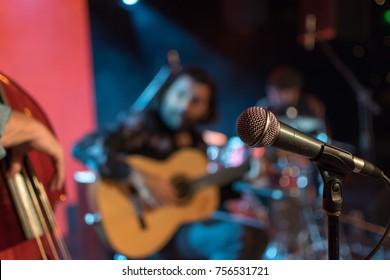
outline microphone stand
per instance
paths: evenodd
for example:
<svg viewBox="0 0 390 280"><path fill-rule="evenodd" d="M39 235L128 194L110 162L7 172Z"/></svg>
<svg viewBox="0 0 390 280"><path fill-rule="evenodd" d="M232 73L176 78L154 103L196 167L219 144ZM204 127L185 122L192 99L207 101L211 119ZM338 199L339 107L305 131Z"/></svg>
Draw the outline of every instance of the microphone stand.
<svg viewBox="0 0 390 280"><path fill-rule="evenodd" d="M130 111L134 111L139 112L145 109L156 95L172 74L177 74L181 69L180 63L180 59L178 53L174 50L170 50L167 55L167 59L170 65L163 65L153 79L133 104L130 108Z"/></svg>
<svg viewBox="0 0 390 280"><path fill-rule="evenodd" d="M359 138L359 146L362 157L374 162L375 158L373 124L373 115L378 115L381 111L381 107L373 100L371 91L363 86L352 72L341 60L336 54L329 43L324 42L320 44L320 46L327 57L334 66L344 77L356 94L356 98L358 107L360 133Z"/></svg>
<svg viewBox="0 0 390 280"><path fill-rule="evenodd" d="M326 213L328 218L328 260L336 260L340 259L339 244L339 218L341 214L343 199L343 182L345 178L345 174L336 173L327 171L322 168L317 166L324 182L323 196L322 201L322 205L323 209Z"/></svg>

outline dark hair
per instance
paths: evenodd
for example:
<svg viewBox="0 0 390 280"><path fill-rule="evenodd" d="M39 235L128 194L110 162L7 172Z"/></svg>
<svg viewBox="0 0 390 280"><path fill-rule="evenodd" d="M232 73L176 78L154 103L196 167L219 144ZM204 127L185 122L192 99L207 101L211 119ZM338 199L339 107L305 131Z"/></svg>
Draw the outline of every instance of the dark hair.
<svg viewBox="0 0 390 280"><path fill-rule="evenodd" d="M295 87L302 87L303 85L303 77L301 73L295 68L291 66L287 65L280 65L282 66L275 67L270 73L267 78L267 83L268 85L272 85L280 89L290 88Z"/></svg>
<svg viewBox="0 0 390 280"><path fill-rule="evenodd" d="M196 81L196 82L200 82L207 85L210 89L210 98L208 114L202 121L203 124L208 124L213 122L217 120L217 111L216 86L213 78L204 70L196 66L188 66L183 68L177 73L173 74L164 84L159 91L158 100L158 104L161 105L161 100L167 90L171 85L179 76L186 75L190 77Z"/></svg>

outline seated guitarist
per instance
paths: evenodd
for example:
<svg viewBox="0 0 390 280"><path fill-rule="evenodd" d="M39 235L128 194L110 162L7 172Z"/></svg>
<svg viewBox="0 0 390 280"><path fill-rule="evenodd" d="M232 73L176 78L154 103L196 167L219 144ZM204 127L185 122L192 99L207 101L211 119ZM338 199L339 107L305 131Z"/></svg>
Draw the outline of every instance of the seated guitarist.
<svg viewBox="0 0 390 280"><path fill-rule="evenodd" d="M140 197L144 210L156 209L174 204L178 198L177 189L168 181L144 172L140 172L127 163L124 159L131 155L140 155L158 160L164 160L182 149L189 148L197 149L205 156L207 146L202 137L200 125L208 124L216 119L216 88L213 80L206 72L196 67L184 68L180 73L171 76L158 92L153 104L141 112L130 113L111 128L85 136L75 144L73 151L74 156L88 166L96 168L102 178L108 178L123 182L133 187ZM261 259L268 239L264 229L242 223L232 218L228 213L218 218L211 213L210 218L181 225L173 236L159 252L153 252L149 259ZM90 147L97 134L101 137L102 148L100 153ZM128 235L129 240L133 237Z"/></svg>

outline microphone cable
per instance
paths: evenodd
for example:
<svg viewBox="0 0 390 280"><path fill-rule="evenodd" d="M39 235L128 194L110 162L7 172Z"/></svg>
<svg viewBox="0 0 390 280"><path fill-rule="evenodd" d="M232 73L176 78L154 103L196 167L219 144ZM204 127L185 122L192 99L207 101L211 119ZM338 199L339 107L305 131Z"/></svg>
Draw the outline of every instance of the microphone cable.
<svg viewBox="0 0 390 280"><path fill-rule="evenodd" d="M370 260L376 253L383 244L386 239L387 238L389 237L390 227L390 217L384 233L381 238L374 247L371 251L364 259L366 260ZM390 191L390 179L385 175L383 175L381 179L384 181L389 189Z"/></svg>

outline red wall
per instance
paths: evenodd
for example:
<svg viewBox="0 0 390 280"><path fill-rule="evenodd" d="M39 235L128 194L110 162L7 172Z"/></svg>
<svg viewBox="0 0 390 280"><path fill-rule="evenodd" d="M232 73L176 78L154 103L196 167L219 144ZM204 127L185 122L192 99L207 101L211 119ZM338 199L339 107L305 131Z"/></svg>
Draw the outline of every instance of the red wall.
<svg viewBox="0 0 390 280"><path fill-rule="evenodd" d="M68 223L65 210L68 206L75 205L78 201L76 185L73 179L74 172L84 168L73 159L70 152L73 143L84 134L95 127L95 103L93 91L92 60L90 41L87 0L68 0L64 1L42 0L0 0L0 71L16 82L39 103L51 122L56 133L65 150L67 167L67 187L68 200L57 207L56 212L59 228L64 234L68 234Z"/></svg>

